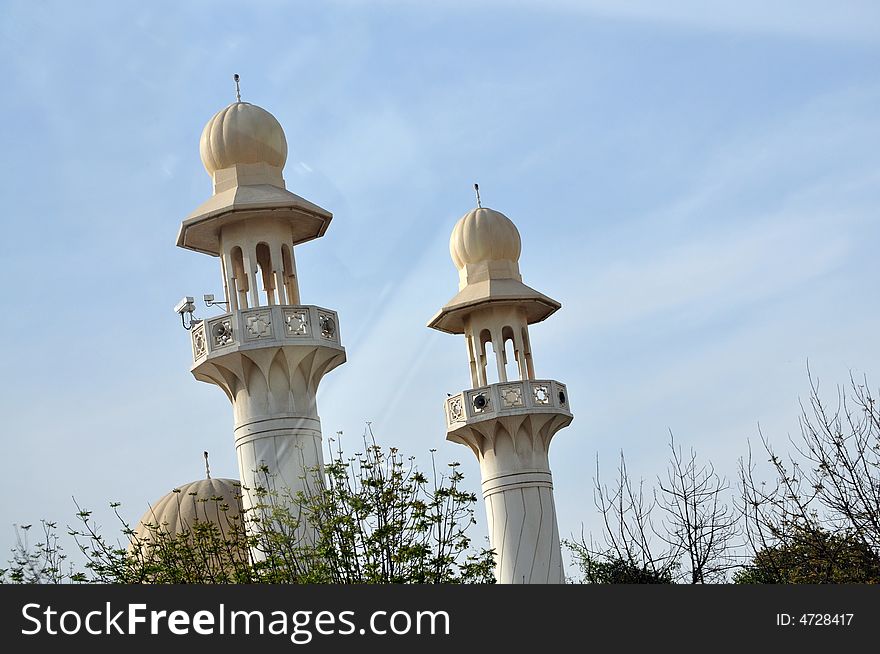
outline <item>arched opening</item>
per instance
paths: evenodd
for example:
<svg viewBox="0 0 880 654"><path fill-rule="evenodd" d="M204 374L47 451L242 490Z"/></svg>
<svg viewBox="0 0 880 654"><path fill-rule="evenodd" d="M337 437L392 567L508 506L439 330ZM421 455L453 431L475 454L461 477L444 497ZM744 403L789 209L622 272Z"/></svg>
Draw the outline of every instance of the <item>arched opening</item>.
<svg viewBox="0 0 880 654"><path fill-rule="evenodd" d="M244 265L242 249L236 245L230 252L234 288L231 292L235 294L237 299L237 307L240 309L248 309L248 303L249 281Z"/></svg>
<svg viewBox="0 0 880 654"><path fill-rule="evenodd" d="M469 365L471 376L472 387L475 388L481 385L478 369L477 358L474 348L474 340L472 334L468 331L466 334L466 342L468 353Z"/></svg>
<svg viewBox="0 0 880 654"><path fill-rule="evenodd" d="M491 377L497 378L497 373L495 372L494 359L494 353L491 347L492 338L488 329L484 329L480 334L479 339L478 366L478 371L481 375L479 380L482 385L487 385L494 382L490 380L490 376L487 376L487 367Z"/></svg>
<svg viewBox="0 0 880 654"><path fill-rule="evenodd" d="M503 361L506 373L506 381L516 380L518 378L523 380L522 370L518 363L519 355L516 346L513 329L509 326L505 326L502 331L503 351Z"/></svg>
<svg viewBox="0 0 880 654"><path fill-rule="evenodd" d="M286 244L281 245L283 275L284 283L288 304L295 305L300 305L300 300L298 282L296 277L295 262L291 248Z"/></svg>
<svg viewBox="0 0 880 654"><path fill-rule="evenodd" d="M273 273L270 250L268 244L262 242L257 244L255 253L259 272L262 282L262 293L261 297L265 299L267 305L271 306L276 304L275 289L275 283Z"/></svg>
<svg viewBox="0 0 880 654"><path fill-rule="evenodd" d="M523 327L521 331L522 345L523 352L522 353L522 358L525 364L526 370L526 378L530 380L536 379L535 378L534 366L531 351L529 336L527 327Z"/></svg>
<svg viewBox="0 0 880 654"><path fill-rule="evenodd" d="M503 350L496 352L492 341L491 340L486 343L486 355L487 365L486 372L487 376L486 381L487 385L497 383L502 380L499 378L498 369L498 358L499 356L503 357Z"/></svg>
<svg viewBox="0 0 880 654"><path fill-rule="evenodd" d="M223 282L223 287L224 299L227 304L229 311L233 311L237 308L235 304L235 292L230 290L231 277L227 269L228 267L228 258L225 253L220 258L221 274Z"/></svg>

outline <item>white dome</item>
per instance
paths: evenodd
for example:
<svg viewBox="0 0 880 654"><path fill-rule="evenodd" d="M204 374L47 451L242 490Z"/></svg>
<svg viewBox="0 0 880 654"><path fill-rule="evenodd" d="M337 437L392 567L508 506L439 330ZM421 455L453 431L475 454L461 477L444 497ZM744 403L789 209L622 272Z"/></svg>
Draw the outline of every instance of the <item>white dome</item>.
<svg viewBox="0 0 880 654"><path fill-rule="evenodd" d="M204 127L200 141L200 150L202 161L209 174L221 169L228 168L236 164L265 163L282 169L286 161L288 151L286 138L280 124L272 114L257 106L246 102L236 102L216 113Z"/></svg>
<svg viewBox="0 0 880 654"><path fill-rule="evenodd" d="M157 530L173 535L192 531L194 524L209 522L218 526L224 534L229 534L231 528L239 528L240 520L235 518L240 516L242 488L238 480L209 478L188 483L169 493L152 505L134 528L136 542L150 542Z"/></svg>
<svg viewBox="0 0 880 654"><path fill-rule="evenodd" d="M519 232L513 222L503 214L488 208L477 208L464 215L455 225L450 240L450 253L455 266L460 270L466 265L485 261L500 260L518 261L521 251L521 241Z"/></svg>

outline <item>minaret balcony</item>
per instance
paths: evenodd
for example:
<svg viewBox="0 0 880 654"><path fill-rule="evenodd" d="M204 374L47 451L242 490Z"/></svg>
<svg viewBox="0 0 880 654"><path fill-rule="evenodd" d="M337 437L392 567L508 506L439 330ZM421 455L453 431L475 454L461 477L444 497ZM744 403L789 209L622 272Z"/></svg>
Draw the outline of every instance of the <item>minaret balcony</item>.
<svg viewBox="0 0 880 654"><path fill-rule="evenodd" d="M467 390L447 398L445 405L447 428L450 432L464 425L502 417L538 413L559 413L571 416L566 385L553 380L522 380L524 381L502 382L475 389Z"/></svg>
<svg viewBox="0 0 880 654"><path fill-rule="evenodd" d="M338 314L334 311L311 305L276 305L242 310L198 321L191 329L191 340L194 364L198 364L203 360L237 351L289 345L297 345L343 349L340 338Z"/></svg>

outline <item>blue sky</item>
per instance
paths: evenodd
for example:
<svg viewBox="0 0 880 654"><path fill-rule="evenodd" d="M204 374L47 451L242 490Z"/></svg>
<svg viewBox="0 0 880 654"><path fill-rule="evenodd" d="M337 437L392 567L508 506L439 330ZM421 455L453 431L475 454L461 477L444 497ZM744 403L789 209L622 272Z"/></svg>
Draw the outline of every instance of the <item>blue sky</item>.
<svg viewBox="0 0 880 654"><path fill-rule="evenodd" d="M556 437L551 452L561 535L597 528L591 488L596 462L610 475L622 448L635 475L650 479L663 472L669 430L731 478L759 427L780 447L797 431L798 398L807 394L806 361L828 392L852 374L880 383L880 303L876 302L880 232L880 5L874 2L484 1L471 2L254 2L122 3L4 2L0 11L0 54L3 64L0 143L4 201L0 264L6 309L0 332L6 474L1 480L0 545L13 543L12 523L74 519L73 495L113 530L105 503L118 499L132 521L170 488L202 476L201 451L209 449L215 476L236 476L229 403L219 390L191 379L189 341L171 307L184 294L220 293L217 260L174 247L178 223L212 193L197 150L200 131L211 115L234 99L231 74L242 74L243 98L270 110L284 126L291 151L285 172L288 188L335 213L327 236L297 249L303 301L337 309L349 362L325 378L318 400L325 436L340 430L353 451L368 420L379 439L427 463L431 447L442 461L460 460L471 488L479 488L479 468L468 450L444 441L443 398L470 385L465 349L459 338L430 331L424 324L457 290L447 243L454 222L473 206L472 182L479 181L484 204L508 214L522 232L524 282L564 303L561 312L531 329L537 374L567 383L576 421Z"/></svg>

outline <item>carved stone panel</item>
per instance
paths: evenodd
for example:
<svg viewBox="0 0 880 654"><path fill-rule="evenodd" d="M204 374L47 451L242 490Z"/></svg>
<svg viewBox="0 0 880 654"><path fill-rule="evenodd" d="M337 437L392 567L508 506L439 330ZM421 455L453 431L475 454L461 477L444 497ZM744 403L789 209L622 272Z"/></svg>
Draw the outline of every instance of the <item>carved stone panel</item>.
<svg viewBox="0 0 880 654"><path fill-rule="evenodd" d="M207 344L204 323L200 323L193 328L191 333L192 337L193 356L195 361L207 354Z"/></svg>
<svg viewBox="0 0 880 654"><path fill-rule="evenodd" d="M285 336L290 337L308 337L310 334L309 315L307 310L299 309L285 309L283 312L285 329L284 330Z"/></svg>
<svg viewBox="0 0 880 654"><path fill-rule="evenodd" d="M245 331L245 340L255 340L267 338L271 338L273 334L271 315L268 311L264 312L260 312L247 314L244 321Z"/></svg>
<svg viewBox="0 0 880 654"><path fill-rule="evenodd" d="M557 399L560 407L568 409L568 399L566 387L562 384L557 383Z"/></svg>
<svg viewBox="0 0 880 654"><path fill-rule="evenodd" d="M523 388L521 384L511 384L513 385L501 386L499 388L499 394L502 408L511 408L524 407Z"/></svg>
<svg viewBox="0 0 880 654"><path fill-rule="evenodd" d="M492 412L494 411L490 390L488 388L481 390L470 392L470 401L472 410L474 414L482 414Z"/></svg>
<svg viewBox="0 0 880 654"><path fill-rule="evenodd" d="M337 329L335 317L329 313L319 312L318 314L319 326L321 337L330 340L337 340Z"/></svg>
<svg viewBox="0 0 880 654"><path fill-rule="evenodd" d="M534 384L532 387L534 405L541 406L546 406L551 404L551 398L549 385L545 384Z"/></svg>
<svg viewBox="0 0 880 654"><path fill-rule="evenodd" d="M219 348L231 345L235 343L234 332L232 322L230 318L222 318L211 323L209 328L210 334L210 338L212 349Z"/></svg>
<svg viewBox="0 0 880 654"><path fill-rule="evenodd" d="M461 395L459 395L448 399L447 402L448 422L451 423L460 421L465 418L464 414L463 399Z"/></svg>

